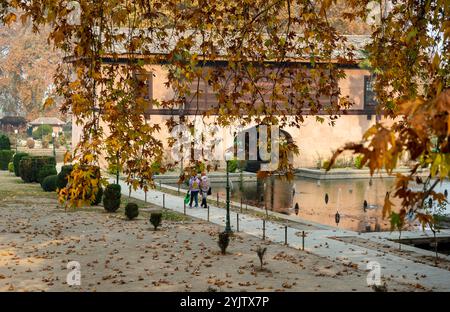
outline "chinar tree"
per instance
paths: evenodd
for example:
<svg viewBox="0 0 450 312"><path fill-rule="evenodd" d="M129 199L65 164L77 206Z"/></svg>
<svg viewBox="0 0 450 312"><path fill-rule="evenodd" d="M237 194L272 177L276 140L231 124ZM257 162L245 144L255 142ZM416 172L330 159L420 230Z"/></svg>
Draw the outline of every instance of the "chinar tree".
<svg viewBox="0 0 450 312"><path fill-rule="evenodd" d="M126 1L112 0L81 0L75 3L62 0L1 1L0 17L6 25L17 20L31 20L35 31L46 25L52 26L49 41L67 57L60 65L55 78L58 94L64 98L62 112L71 112L78 123L83 126L82 139L69 157L75 164L67 187L60 192L61 199L73 205L79 205L91 200L86 194L94 194L99 182L89 172L98 163L102 150L109 151L110 161L123 169L128 182L134 187L148 189L156 170L165 171L165 166L151 166L163 158L163 144L156 134L164 127L172 129L183 121L191 128L190 120L170 118L165 125L153 123L144 117L148 102L141 96L143 85L135 76L147 65L165 62L169 70L166 85L175 91L172 99L152 100L154 106L169 109L179 107L187 97L192 97L189 86L204 79L216 94L218 105L203 113L204 117L215 116L214 124L225 127L237 121L244 125L253 123L269 125L300 127L306 115L314 115L320 123L325 119L317 114L327 112L331 124L352 102L341 94L338 83L346 74L334 62L353 63L356 50L337 29L335 21L352 23L358 20L376 19L370 28L371 42L365 48L373 75L379 113L395 120L390 127L379 123L367 131L361 141L343 147L334 154L329 166L345 149L363 155L362 164L368 165L372 174L384 168L391 173L400 157L407 157L414 165L408 175L399 175L393 193L402 203L395 220L403 220L411 208L422 223L431 222L431 217L421 209L427 196L443 202L444 196L434 191L434 186L447 176L450 161L448 140L450 132L449 51L449 2L445 0L374 1L362 0L247 0L243 1L183 0ZM295 66L271 68L270 61L282 64L300 58L306 61ZM430 175L425 181L416 176L420 167L430 167ZM288 162L281 162L280 168L288 177L292 176L292 168ZM206 63L213 60L221 60L225 65L220 68L207 68ZM384 214L392 216L390 196L386 196ZM283 145L283 153L296 152L297 146L292 143ZM112 62L105 66L106 59L115 59L126 57L127 65ZM412 180L423 186L423 190L415 191L409 187ZM108 125L110 132L104 133L100 120ZM330 98L327 102L319 101L324 97Z"/></svg>

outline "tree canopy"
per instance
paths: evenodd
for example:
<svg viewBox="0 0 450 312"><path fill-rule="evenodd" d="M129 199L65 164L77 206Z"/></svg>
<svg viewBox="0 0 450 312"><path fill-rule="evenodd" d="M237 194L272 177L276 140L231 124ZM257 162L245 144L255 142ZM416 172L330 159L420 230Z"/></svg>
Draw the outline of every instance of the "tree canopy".
<svg viewBox="0 0 450 312"><path fill-rule="evenodd" d="M335 154L332 160L343 150L351 150L364 155L362 162L368 165L372 173L383 168L392 171L399 157L406 154L414 165L409 176L399 176L394 195L402 199L402 213L411 208L420 212L426 197L431 196L440 201L444 198L433 191L434 178L442 179L447 176L450 163L448 148L450 95L449 90L449 2L445 0L407 0L403 1L309 0L181 1L177 0L133 1L106 0L70 2L59 0L1 1L1 18L6 23L31 20L36 32L47 24L52 28L48 40L71 61L60 65L55 76L57 91L64 99L62 112L72 112L77 122L83 125L83 138L71 157L79 166L73 171L71 188L61 191L62 198L76 205L87 194L86 190L97 186L98 181L87 182L81 178L89 166L97 164L102 150L108 150L111 163L119 159L132 186L146 188L151 185L155 167L151 165L163 159L163 144L155 134L164 126L170 129L183 122L190 123L188 119L169 119L166 125L154 124L144 116L148 103L140 95L136 74L146 65L164 62L169 72L166 85L175 91L175 98L153 102L156 107L175 108L193 93L188 86L204 78L217 95L219 105L203 114L212 117L217 126L228 126L236 122L298 127L303 123L305 115L315 115L318 121L325 121L317 113L327 111L331 125L341 112L352 104L350 99L342 96L338 84L346 74L335 62L353 64L358 49L348 43L343 24L356 25L362 21L368 24L355 30L371 34L371 43L365 48L373 75L379 113L396 120L390 127L378 123L365 134L361 141L344 147ZM417 169L422 166L431 166L430 177L424 181L416 179ZM104 58L126 57L127 65L114 63L104 67ZM206 63L212 60L223 60L226 65L219 69L207 68ZM421 192L412 191L408 186L412 180L424 186ZM98 125L101 119L109 125L111 133L107 136ZM297 65L273 68L270 64L292 63L301 60ZM391 201L386 195L385 214L390 214ZM284 147L295 152L298 148L292 143ZM419 213L422 222L430 222L429 218ZM289 175L292 168L284 162L285 171ZM329 98L326 103L319 100L324 97Z"/></svg>

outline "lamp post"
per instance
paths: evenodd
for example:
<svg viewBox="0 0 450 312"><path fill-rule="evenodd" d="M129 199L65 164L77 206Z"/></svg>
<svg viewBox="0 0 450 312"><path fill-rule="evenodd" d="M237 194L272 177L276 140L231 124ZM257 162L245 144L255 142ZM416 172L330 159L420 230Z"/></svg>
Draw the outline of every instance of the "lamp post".
<svg viewBox="0 0 450 312"><path fill-rule="evenodd" d="M18 151L18 129L15 129L14 131L16 139L16 155Z"/></svg>
<svg viewBox="0 0 450 312"><path fill-rule="evenodd" d="M231 234L232 232L230 222L230 192L229 173L229 161L232 155L232 153L228 151L225 155L226 165L226 221L225 232Z"/></svg>
<svg viewBox="0 0 450 312"><path fill-rule="evenodd" d="M53 151L53 155L55 158L56 159L55 143L55 137L56 135L53 131L52 133L52 139Z"/></svg>

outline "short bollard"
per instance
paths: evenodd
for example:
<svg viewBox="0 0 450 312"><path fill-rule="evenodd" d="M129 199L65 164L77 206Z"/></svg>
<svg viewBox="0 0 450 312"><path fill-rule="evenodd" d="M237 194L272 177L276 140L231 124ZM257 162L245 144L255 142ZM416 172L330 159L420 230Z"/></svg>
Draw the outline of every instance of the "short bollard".
<svg viewBox="0 0 450 312"><path fill-rule="evenodd" d="M147 203L147 191L145 191L145 203Z"/></svg>
<svg viewBox="0 0 450 312"><path fill-rule="evenodd" d="M163 209L165 209L165 195L163 192Z"/></svg>
<svg viewBox="0 0 450 312"><path fill-rule="evenodd" d="M304 251L305 236L305 232L303 230L302 232L302 250Z"/></svg>
<svg viewBox="0 0 450 312"><path fill-rule="evenodd" d="M242 214L243 206L243 200L241 196L240 207L240 211Z"/></svg>
<svg viewBox="0 0 450 312"><path fill-rule="evenodd" d="M237 224L236 231L239 232L239 214L237 214Z"/></svg>
<svg viewBox="0 0 450 312"><path fill-rule="evenodd" d="M285 228L285 243L283 244L288 245L287 238L287 231L288 227L286 225Z"/></svg>
<svg viewBox="0 0 450 312"><path fill-rule="evenodd" d="M178 188L177 193L179 196L180 192L180 185L178 183Z"/></svg>
<svg viewBox="0 0 450 312"><path fill-rule="evenodd" d="M263 235L262 239L265 240L265 220L263 220Z"/></svg>
<svg viewBox="0 0 450 312"><path fill-rule="evenodd" d="M210 219L210 207L208 204L207 209L207 220L209 223Z"/></svg>

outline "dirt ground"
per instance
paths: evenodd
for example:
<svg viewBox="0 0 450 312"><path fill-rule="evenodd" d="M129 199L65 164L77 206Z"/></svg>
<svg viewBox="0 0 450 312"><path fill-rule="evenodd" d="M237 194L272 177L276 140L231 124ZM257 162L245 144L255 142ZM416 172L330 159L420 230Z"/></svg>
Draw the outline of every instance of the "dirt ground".
<svg viewBox="0 0 450 312"><path fill-rule="evenodd" d="M57 203L56 193L43 193L38 184L25 184L9 173L0 170L0 291L209 291L213 290L224 291L373 291L366 283L367 272L330 261L311 254L276 244L264 242L259 239L239 232L231 242L226 255L221 255L217 243L219 227L201 221L188 219L174 213L166 213L162 226L158 231L154 231L148 220L148 213L141 212L137 220L129 221L125 219L122 207L116 214L105 213L102 207L93 207L67 211ZM69 286L66 281L67 275L72 272L66 265L71 261L79 261L81 274L81 285ZM418 291L413 285L401 285L388 280L388 291ZM267 247L263 271L259 267L259 260L255 251L258 244Z"/></svg>

